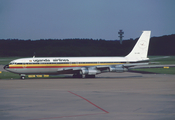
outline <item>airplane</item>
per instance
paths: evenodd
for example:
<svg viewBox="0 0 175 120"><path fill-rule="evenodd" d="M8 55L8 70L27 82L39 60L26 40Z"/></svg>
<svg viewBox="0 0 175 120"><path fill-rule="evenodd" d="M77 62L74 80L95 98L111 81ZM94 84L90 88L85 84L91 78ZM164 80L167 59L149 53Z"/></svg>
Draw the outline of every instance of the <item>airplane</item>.
<svg viewBox="0 0 175 120"><path fill-rule="evenodd" d="M143 31L139 39L130 53L124 57L37 57L25 58L17 59L12 61L7 65L4 66L4 69L10 72L18 74L22 77L20 78L24 80L26 75L35 74L57 75L58 74L73 74L74 79L75 78L95 78L95 75L106 72L115 72L119 73L129 71L127 70L131 67L142 65L148 65L149 63L149 58L147 57L148 51L151 32L152 31Z"/></svg>

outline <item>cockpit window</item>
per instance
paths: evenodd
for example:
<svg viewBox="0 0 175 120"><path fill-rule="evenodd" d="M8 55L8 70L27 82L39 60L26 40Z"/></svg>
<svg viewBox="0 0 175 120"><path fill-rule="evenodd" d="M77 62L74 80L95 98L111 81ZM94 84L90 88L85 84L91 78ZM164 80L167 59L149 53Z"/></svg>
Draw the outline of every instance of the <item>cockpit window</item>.
<svg viewBox="0 0 175 120"><path fill-rule="evenodd" d="M12 62L8 64L14 65L17 64L16 62Z"/></svg>

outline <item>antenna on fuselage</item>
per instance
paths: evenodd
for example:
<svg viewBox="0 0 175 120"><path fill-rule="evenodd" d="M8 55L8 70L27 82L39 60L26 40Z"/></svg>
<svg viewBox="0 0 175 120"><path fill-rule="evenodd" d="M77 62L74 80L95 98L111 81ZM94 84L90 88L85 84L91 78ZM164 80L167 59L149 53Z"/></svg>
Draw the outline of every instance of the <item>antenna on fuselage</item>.
<svg viewBox="0 0 175 120"><path fill-rule="evenodd" d="M36 53L34 52L33 58L35 58Z"/></svg>

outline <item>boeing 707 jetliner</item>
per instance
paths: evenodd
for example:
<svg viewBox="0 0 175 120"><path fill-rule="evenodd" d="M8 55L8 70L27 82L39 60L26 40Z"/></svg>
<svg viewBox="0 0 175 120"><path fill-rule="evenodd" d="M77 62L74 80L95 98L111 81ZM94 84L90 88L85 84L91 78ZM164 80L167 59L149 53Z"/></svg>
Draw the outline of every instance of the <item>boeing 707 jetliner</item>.
<svg viewBox="0 0 175 120"><path fill-rule="evenodd" d="M149 58L147 58L149 44L151 31L143 31L143 32L136 44L132 50L127 56L123 57L42 57L24 58L11 61L9 64L4 66L4 69L10 72L15 73L21 75L21 79L25 79L25 76L31 74L47 74L51 75L58 74L73 74L73 77L80 78L85 77L87 78L92 77L94 78L96 74L99 74L105 72L123 72L127 71L130 67L149 64Z"/></svg>

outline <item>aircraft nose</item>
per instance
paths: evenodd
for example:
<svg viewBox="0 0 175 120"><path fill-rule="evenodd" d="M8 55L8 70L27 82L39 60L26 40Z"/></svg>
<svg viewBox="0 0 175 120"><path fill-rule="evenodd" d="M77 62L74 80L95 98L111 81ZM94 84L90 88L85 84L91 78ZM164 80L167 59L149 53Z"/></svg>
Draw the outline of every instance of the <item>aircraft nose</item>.
<svg viewBox="0 0 175 120"><path fill-rule="evenodd" d="M5 65L4 67L5 71L8 67L9 69L9 65Z"/></svg>

